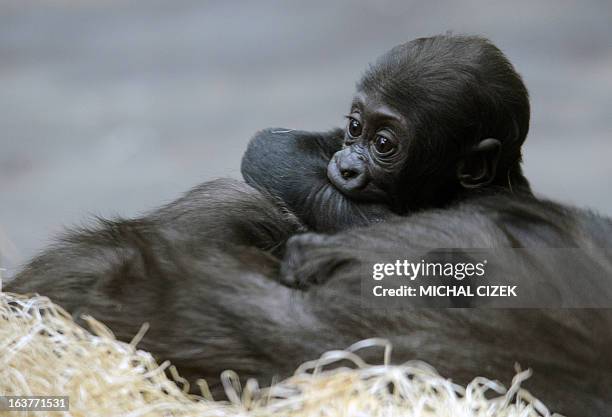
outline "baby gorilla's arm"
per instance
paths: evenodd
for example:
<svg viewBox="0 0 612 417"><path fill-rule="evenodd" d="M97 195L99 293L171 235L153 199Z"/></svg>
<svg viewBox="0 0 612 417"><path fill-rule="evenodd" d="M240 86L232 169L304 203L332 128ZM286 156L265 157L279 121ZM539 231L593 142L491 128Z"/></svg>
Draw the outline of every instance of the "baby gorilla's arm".
<svg viewBox="0 0 612 417"><path fill-rule="evenodd" d="M351 201L337 190L327 179L327 165L334 153L342 148L343 134L342 129L335 129L328 132L308 132L277 128L262 131L255 135L243 157L241 169L246 182L280 200L312 230L324 232L332 232L352 226L365 225L380 221L392 216L392 212L384 205Z"/></svg>

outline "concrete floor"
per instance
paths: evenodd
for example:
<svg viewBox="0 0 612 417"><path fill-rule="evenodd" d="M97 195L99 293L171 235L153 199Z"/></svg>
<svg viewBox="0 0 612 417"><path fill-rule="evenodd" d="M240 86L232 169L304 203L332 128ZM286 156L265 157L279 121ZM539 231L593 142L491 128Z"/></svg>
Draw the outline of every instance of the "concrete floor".
<svg viewBox="0 0 612 417"><path fill-rule="evenodd" d="M533 100L532 127L526 148L525 169L536 190L543 195L612 214L612 117L612 3L608 1L579 2L562 0L497 2L311 1L297 5L286 2L125 1L65 0L47 1L5 0L0 5L0 261L11 276L19 265L50 242L64 226L86 222L90 214L133 216L173 199L200 181L222 176L239 177L239 159L250 136L261 127L278 126L316 130L339 125L348 107L354 83L368 63L391 46L413 38L448 31L487 35L507 53L525 79Z"/></svg>

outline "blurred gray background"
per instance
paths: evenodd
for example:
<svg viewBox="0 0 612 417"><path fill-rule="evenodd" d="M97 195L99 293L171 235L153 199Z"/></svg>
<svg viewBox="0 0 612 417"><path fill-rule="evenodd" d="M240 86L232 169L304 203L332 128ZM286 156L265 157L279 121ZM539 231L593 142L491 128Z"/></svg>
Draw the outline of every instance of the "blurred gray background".
<svg viewBox="0 0 612 417"><path fill-rule="evenodd" d="M539 194L612 214L612 1L447 1L425 2L397 1L363 1L253 2L64 0L52 1L1 0L0 5L0 260L10 275L66 226L85 223L91 214L133 216L168 202L199 182L224 175L238 178L240 157L250 136L259 129L274 126L319 130L343 124L355 82L370 61L394 45L417 37L449 31L487 35L506 53L524 77L532 97L532 125L525 152L525 170Z"/></svg>

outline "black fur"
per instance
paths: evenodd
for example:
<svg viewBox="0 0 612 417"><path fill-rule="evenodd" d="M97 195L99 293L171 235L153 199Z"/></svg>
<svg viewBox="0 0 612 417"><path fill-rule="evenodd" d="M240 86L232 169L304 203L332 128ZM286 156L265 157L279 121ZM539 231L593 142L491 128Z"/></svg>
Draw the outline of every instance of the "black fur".
<svg viewBox="0 0 612 417"><path fill-rule="evenodd" d="M447 35L418 39L393 48L368 69L357 85L356 101L350 109L358 113L364 128L364 133L356 139L340 128L326 132L307 132L281 128L264 130L253 137L242 163L242 173L248 183L281 199L312 229L324 232L387 217L391 211L400 215L426 208L443 207L466 196L509 190L515 193L530 194L530 189L521 169L521 147L528 133L530 112L528 93L521 79L503 53L485 38ZM373 152L372 144L381 130L393 129L399 149L389 161ZM495 138L500 147L499 154L475 153L474 148L485 138ZM383 106L399 113L396 124L375 118L378 106ZM457 178L460 170L466 170L482 182L468 188ZM483 159L491 160L489 179L480 177ZM343 194L330 192L331 185L328 176L336 178L335 184ZM353 189L346 184L355 182L355 176L366 178ZM370 203L347 203L345 195ZM345 168L346 180L340 178L337 165Z"/></svg>

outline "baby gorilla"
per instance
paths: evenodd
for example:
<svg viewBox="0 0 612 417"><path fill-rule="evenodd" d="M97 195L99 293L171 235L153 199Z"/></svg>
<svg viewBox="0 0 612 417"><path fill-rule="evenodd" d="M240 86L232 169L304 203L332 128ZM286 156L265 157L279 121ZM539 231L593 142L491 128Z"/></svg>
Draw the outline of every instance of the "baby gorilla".
<svg viewBox="0 0 612 417"><path fill-rule="evenodd" d="M479 37L441 35L417 39L393 48L368 69L357 85L357 91L351 105L346 130L336 129L324 134L280 129L265 130L253 138L243 159L242 173L248 183L279 198L312 229L322 231L338 230L348 226L365 224L388 217L393 213L400 215L426 208L443 207L466 196L496 190L530 194L529 186L521 170L521 147L528 132L530 112L528 93L520 77L500 50L487 40Z"/></svg>

